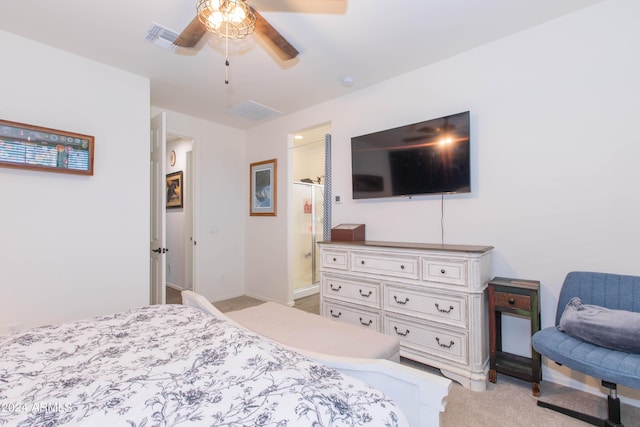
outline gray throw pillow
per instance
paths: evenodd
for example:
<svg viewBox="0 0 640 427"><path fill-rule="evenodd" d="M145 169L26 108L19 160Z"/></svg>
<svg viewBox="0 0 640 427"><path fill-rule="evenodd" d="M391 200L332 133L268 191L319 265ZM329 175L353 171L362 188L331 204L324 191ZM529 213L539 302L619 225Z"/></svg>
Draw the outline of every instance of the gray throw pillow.
<svg viewBox="0 0 640 427"><path fill-rule="evenodd" d="M640 353L640 313L623 310L616 310L594 305L584 304L579 297L573 297L565 308L559 324L558 329L573 337L607 348L630 353Z"/></svg>

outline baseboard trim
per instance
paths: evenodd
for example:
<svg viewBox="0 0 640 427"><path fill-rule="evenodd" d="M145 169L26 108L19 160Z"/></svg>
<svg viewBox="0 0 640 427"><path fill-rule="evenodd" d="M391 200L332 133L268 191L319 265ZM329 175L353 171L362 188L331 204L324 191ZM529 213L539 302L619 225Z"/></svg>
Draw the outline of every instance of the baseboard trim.
<svg viewBox="0 0 640 427"><path fill-rule="evenodd" d="M293 296L293 300L313 295L319 293L319 283L318 285L317 283L310 286L304 287L305 288L294 289Z"/></svg>
<svg viewBox="0 0 640 427"><path fill-rule="evenodd" d="M181 291L185 290L185 289L177 285L173 284L169 282L166 282L166 286L171 288L177 291Z"/></svg>

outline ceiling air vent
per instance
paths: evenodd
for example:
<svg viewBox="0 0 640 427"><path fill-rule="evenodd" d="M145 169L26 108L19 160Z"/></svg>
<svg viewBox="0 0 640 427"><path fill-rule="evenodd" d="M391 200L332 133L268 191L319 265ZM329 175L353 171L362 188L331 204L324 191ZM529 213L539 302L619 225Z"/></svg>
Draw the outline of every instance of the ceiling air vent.
<svg viewBox="0 0 640 427"><path fill-rule="evenodd" d="M148 31L146 36L146 40L160 47L174 51L178 48L174 43L177 38L179 34L160 25L153 22Z"/></svg>
<svg viewBox="0 0 640 427"><path fill-rule="evenodd" d="M283 114L279 111L271 108L258 103L254 101L247 101L228 110L227 111L232 114L256 121L264 120L265 119L274 117Z"/></svg>

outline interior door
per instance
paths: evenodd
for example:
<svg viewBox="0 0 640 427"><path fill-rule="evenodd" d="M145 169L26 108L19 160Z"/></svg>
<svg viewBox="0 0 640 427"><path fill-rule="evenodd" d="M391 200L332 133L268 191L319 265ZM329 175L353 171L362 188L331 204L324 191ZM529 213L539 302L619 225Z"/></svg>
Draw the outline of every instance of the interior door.
<svg viewBox="0 0 640 427"><path fill-rule="evenodd" d="M165 304L166 300L166 243L165 231L166 223L166 190L166 170L165 166L166 150L166 116L164 112L151 119L151 141L150 145L151 167L151 199L150 214L151 218L150 243L150 304Z"/></svg>

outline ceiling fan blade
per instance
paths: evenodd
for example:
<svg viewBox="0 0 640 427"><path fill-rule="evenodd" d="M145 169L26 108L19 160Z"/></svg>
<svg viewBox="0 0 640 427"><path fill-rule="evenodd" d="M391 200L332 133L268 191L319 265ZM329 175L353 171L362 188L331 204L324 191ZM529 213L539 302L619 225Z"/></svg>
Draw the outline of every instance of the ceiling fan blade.
<svg viewBox="0 0 640 427"><path fill-rule="evenodd" d="M196 15L193 19L174 41L174 45L188 48L195 47L207 31L205 27Z"/></svg>
<svg viewBox="0 0 640 427"><path fill-rule="evenodd" d="M255 30L266 38L273 46L279 58L285 61L295 58L299 52L265 19L253 8L251 6L251 10L256 18L256 25Z"/></svg>
<svg viewBox="0 0 640 427"><path fill-rule="evenodd" d="M342 14L346 13L348 0L250 0L251 4L259 10L265 12L283 12L306 13L337 14Z"/></svg>

